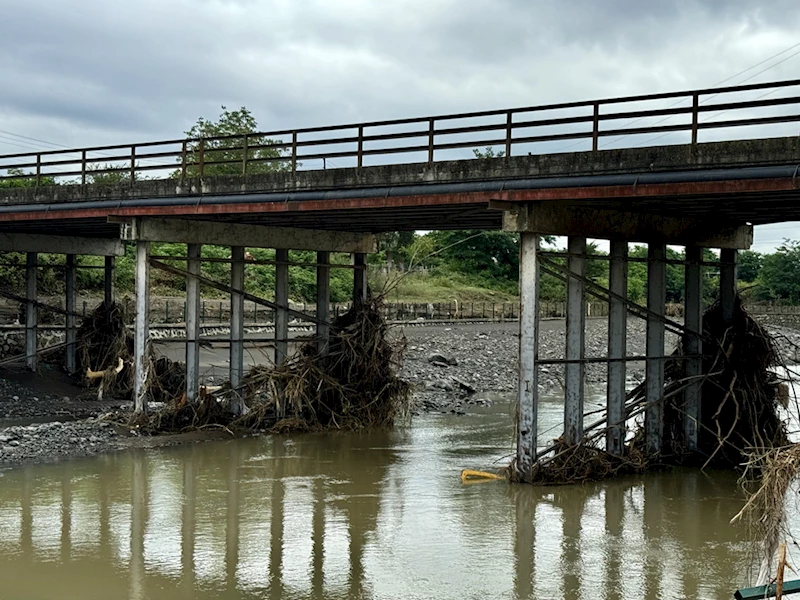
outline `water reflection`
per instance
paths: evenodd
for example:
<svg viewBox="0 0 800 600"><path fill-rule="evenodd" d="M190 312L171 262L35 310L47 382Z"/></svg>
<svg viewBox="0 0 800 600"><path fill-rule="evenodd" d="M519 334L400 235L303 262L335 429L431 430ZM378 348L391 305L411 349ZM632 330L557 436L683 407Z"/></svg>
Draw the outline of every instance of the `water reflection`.
<svg viewBox="0 0 800 600"><path fill-rule="evenodd" d="M727 598L744 579L744 545L728 521L740 506L733 475L705 476L690 470L567 488L509 487L502 483L462 486L457 477L459 468L488 465L510 446L506 408L466 417L434 416L423 419L411 430L363 435L328 435L250 439L147 452L133 452L95 459L5 472L0 479L0 598L302 598Z"/></svg>

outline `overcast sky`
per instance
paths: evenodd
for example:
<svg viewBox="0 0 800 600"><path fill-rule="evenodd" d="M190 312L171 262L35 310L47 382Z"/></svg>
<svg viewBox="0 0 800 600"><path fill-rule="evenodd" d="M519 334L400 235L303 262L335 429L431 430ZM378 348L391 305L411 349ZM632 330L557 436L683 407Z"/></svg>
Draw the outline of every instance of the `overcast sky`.
<svg viewBox="0 0 800 600"><path fill-rule="evenodd" d="M250 108L263 130L519 106L711 86L730 78L728 84L800 78L800 14L795 0L713 0L644 2L640 0L574 0L570 1L497 0L0 0L0 154L38 149L180 137L200 116L216 118L221 105ZM800 227L793 224L757 230L756 250L769 250L784 237L800 237Z"/></svg>

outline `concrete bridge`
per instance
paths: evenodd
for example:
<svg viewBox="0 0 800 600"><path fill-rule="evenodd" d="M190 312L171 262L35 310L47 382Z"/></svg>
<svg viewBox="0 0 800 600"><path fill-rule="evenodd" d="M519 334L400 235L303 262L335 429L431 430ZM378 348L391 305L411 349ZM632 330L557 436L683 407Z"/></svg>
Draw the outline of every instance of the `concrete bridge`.
<svg viewBox="0 0 800 600"><path fill-rule="evenodd" d="M28 363L36 368L36 252L67 253L67 305L74 308L75 254L107 255L107 298L112 298L113 256L122 253L121 239L137 244L136 408L146 410L144 355L148 337L147 311L149 266L166 267L150 254L151 241L188 243L186 270L172 270L187 277L187 336L188 398L197 397L199 282L201 244L232 246L232 282L211 282L232 294L231 377L234 387L242 378L242 322L243 293L245 247L276 247L276 301L263 303L276 309L276 361L287 354L289 248L317 250L319 347L326 345L330 252L352 253L356 301L366 293L365 254L375 250L374 233L403 230L454 229L504 229L521 233L520 390L517 471L525 480L536 455L537 364L539 268L554 271L568 284L568 320L566 346L565 440L578 443L583 437L583 373L587 360L601 360L609 364L608 450L620 453L624 437L625 360L647 359L647 446L658 453L663 432L664 331L669 327L685 336L688 351L699 350L702 312L701 267L720 268L722 302L732 313L735 290L736 250L751 246L753 225L800 219L799 80L451 115L196 139L187 139L0 156L0 242L0 251L28 252ZM664 317L666 244L687 246L685 324L674 324ZM587 293L610 302L608 357L585 357L583 334ZM648 243L648 306L640 310L625 301L628 242ZM585 278L586 237L611 240L609 289L600 289ZM648 319L647 356L627 357L625 348L626 313ZM562 271L539 246L540 234L569 235L568 266ZM686 390L686 435L696 442L700 384ZM719 262L702 262L702 247L722 249ZM686 376L700 374L701 358L689 358ZM471 149L491 147L490 157L468 159ZM67 318L68 343L74 343L75 316ZM74 345L68 353L68 367L74 368Z"/></svg>

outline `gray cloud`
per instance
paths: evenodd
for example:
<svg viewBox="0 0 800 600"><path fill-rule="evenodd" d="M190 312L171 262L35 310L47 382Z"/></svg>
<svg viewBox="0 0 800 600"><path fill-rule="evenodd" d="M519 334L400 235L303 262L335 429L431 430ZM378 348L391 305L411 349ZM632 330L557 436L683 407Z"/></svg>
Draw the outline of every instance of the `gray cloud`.
<svg viewBox="0 0 800 600"><path fill-rule="evenodd" d="M800 17L790 1L775 0L762 7L742 0L678 0L661 2L574 0L570 2L511 0L401 0L393 2L309 0L302 2L283 0L140 0L122 3L99 0L5 0L3 8L3 33L0 43L0 129L71 145L179 136L200 116L215 117L221 105L250 107L265 129L292 127L544 103L710 85L796 42ZM760 76L761 80L792 77L797 71L800 57ZM0 152L18 150L4 145L0 137Z"/></svg>

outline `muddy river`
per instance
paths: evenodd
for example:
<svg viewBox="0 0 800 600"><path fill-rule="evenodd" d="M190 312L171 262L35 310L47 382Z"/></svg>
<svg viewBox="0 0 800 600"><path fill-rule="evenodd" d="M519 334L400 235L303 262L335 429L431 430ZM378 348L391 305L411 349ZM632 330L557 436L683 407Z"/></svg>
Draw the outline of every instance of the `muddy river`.
<svg viewBox="0 0 800 600"><path fill-rule="evenodd" d="M564 488L511 487L500 481L463 485L458 477L462 468L492 469L505 464L512 449L511 404L501 401L463 415L424 415L410 427L390 432L251 438L113 455L6 471L0 479L0 599L346 598L453 599L494 598L730 598L733 590L746 582L746 553L742 532L728 523L741 504L733 474L674 472ZM541 409L542 429L557 428L562 414L558 400L546 398Z"/></svg>

